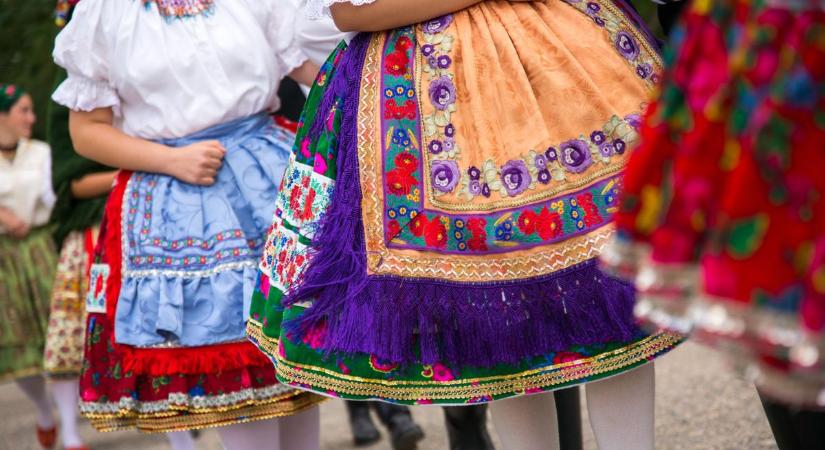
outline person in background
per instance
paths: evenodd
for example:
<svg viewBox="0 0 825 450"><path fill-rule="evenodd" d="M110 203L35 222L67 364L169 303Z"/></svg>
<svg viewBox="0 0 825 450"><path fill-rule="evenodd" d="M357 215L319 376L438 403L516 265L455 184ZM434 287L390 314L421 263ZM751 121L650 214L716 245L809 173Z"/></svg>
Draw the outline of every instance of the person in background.
<svg viewBox="0 0 825 450"><path fill-rule="evenodd" d="M74 147L82 156L121 170L107 204L89 280L87 339L80 385L81 411L100 431L133 428L156 433L216 427L227 450L257 448L318 449L318 398L277 382L269 360L244 339L245 294L253 289L255 264L262 251L267 222L294 136L268 115L278 108L277 92L281 79L288 75L308 85L317 71L294 43L294 9L283 1L159 0L140 2L84 0L77 4L72 19L57 37L53 58L69 75L53 94L54 101L70 109L69 122Z"/></svg>
<svg viewBox="0 0 825 450"><path fill-rule="evenodd" d="M43 354L49 306L57 253L50 231L46 226L55 202L51 176L51 154L48 144L32 139L32 127L36 120L32 98L18 86L11 84L0 84L0 379L13 379L37 407L37 439L43 448L52 448L56 441L56 422L43 372Z"/></svg>

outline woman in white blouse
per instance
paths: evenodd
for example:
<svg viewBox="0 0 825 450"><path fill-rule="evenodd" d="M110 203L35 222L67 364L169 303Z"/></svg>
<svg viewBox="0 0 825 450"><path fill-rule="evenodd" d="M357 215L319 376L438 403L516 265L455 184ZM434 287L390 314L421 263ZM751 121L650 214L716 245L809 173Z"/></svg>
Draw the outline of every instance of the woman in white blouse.
<svg viewBox="0 0 825 450"><path fill-rule="evenodd" d="M285 75L309 85L317 71L294 42L295 7L287 0L157 0L151 1L85 0L77 5L73 18L57 39L53 58L68 71L68 79L54 92L53 99L71 109L70 128L75 148L84 156L122 170L109 201L98 253L101 263L93 266L87 308L90 313L85 369L81 377L81 409L99 431L133 427L147 431L172 431L218 426L226 449L261 448L317 449L318 443L317 397L277 383L270 361L245 340L245 302L253 287L257 261L262 253L266 229L274 213L274 200L295 134L276 125L267 113L278 108L277 86ZM279 428L290 430L279 437Z"/></svg>
<svg viewBox="0 0 825 450"><path fill-rule="evenodd" d="M54 445L56 435L55 422L42 373L42 359L51 288L57 255L50 233L44 226L48 221L55 199L51 182L51 156L48 144L31 139L32 127L36 120L31 97L16 85L0 84L0 220L0 379L15 378L18 384L38 407L37 432L39 441L45 448Z"/></svg>

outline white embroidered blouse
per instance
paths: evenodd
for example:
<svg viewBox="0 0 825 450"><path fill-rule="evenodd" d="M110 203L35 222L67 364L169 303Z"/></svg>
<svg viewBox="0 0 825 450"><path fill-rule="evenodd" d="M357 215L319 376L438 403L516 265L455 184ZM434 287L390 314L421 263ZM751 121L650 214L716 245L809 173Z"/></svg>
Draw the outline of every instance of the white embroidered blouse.
<svg viewBox="0 0 825 450"><path fill-rule="evenodd" d="M56 200L51 181L51 154L50 147L44 142L24 139L20 141L12 160L0 156L0 207L9 209L19 218L31 226L39 226L47 223ZM0 234L4 234L8 231L0 224Z"/></svg>
<svg viewBox="0 0 825 450"><path fill-rule="evenodd" d="M129 135L149 139L181 137L221 123L279 107L277 91L281 79L307 59L295 40L295 24L300 11L291 0L216 0L210 12L184 18L169 18L161 15L155 2L146 3L142 0L84 0L78 4L70 22L57 38L53 55L57 64L65 68L69 75L53 94L53 100L74 110L89 111L97 108L112 107L115 113L115 125Z"/></svg>

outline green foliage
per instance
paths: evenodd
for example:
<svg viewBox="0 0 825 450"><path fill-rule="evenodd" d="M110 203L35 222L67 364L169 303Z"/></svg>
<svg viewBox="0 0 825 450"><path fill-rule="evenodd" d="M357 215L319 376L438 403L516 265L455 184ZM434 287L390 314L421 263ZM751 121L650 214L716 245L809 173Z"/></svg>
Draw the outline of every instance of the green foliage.
<svg viewBox="0 0 825 450"><path fill-rule="evenodd" d="M46 123L45 116L55 77L56 67L51 60L51 52L57 29L54 23L53 15L55 0L0 0L0 82L11 82L19 85L32 94L38 118L34 133L36 139L46 139Z"/></svg>

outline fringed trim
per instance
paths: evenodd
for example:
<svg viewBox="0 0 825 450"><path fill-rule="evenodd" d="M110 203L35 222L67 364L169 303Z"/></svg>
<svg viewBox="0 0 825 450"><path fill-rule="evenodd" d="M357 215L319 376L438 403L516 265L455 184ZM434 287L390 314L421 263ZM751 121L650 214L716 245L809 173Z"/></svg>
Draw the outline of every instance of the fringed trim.
<svg viewBox="0 0 825 450"><path fill-rule="evenodd" d="M269 359L265 356L249 341L208 346L164 349L144 349L121 345L118 346L123 355L124 368L139 375L161 376L179 374L212 374L252 367L266 367L271 365Z"/></svg>
<svg viewBox="0 0 825 450"><path fill-rule="evenodd" d="M642 335L633 318L634 291L632 286L602 274L593 260L544 277L492 284L447 283L436 280L377 278L334 284L319 292L312 306L298 319L286 323L287 333L296 333L305 340L316 341L328 352L374 355L382 360L405 364L421 363L425 364L446 363L458 366L491 367L498 364L517 364L527 358L542 356L576 347L613 342L629 342ZM354 283L364 287L360 292L352 292L347 288Z"/></svg>

